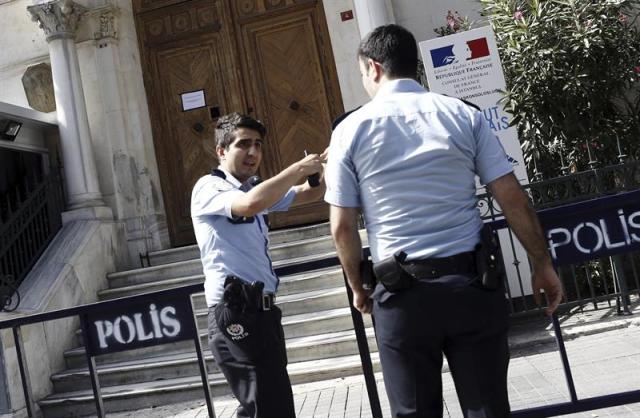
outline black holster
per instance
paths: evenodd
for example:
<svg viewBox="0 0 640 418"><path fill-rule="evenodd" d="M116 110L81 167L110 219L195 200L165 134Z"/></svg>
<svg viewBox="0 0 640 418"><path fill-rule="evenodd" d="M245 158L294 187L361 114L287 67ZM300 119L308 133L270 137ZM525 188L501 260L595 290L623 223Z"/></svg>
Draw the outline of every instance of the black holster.
<svg viewBox="0 0 640 418"><path fill-rule="evenodd" d="M476 264L478 276L474 284L481 288L488 290L494 290L500 287L503 281L504 275L504 268L499 243L495 233L489 225L485 224L480 232L480 243L476 245L475 249L476 255Z"/></svg>
<svg viewBox="0 0 640 418"><path fill-rule="evenodd" d="M225 281L224 286L225 290L223 296L224 303L227 307L244 311L253 312L258 311L261 306L261 300L264 286L263 282L257 281L252 283L248 283L234 276L228 276Z"/></svg>
<svg viewBox="0 0 640 418"><path fill-rule="evenodd" d="M260 282L247 283L236 277L230 276L225 279L223 300L214 307L214 315L217 327L224 337L229 343L239 347L246 356L254 361L259 361L264 351L264 342L262 336L261 316L259 312L264 284Z"/></svg>
<svg viewBox="0 0 640 418"><path fill-rule="evenodd" d="M406 289L411 287L415 279L402 268L401 263L405 261L407 254L403 251L398 251L393 256L373 264L373 271L378 282L382 283L387 290L391 292L395 292Z"/></svg>

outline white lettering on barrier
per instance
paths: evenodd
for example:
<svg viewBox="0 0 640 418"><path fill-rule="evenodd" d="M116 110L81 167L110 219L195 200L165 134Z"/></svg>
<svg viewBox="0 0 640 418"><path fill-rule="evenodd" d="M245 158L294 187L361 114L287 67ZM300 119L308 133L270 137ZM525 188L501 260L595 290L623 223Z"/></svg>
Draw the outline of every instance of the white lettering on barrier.
<svg viewBox="0 0 640 418"><path fill-rule="evenodd" d="M550 251L553 259L557 259L557 253L556 249L571 244L580 252L584 254L591 254L600 250L603 246L607 249L613 249L622 247L626 245L630 245L634 242L640 242L640 236L630 231L632 229L640 229L640 222L636 222L636 218L640 217L640 211L637 211L626 217L622 208L617 211L621 229L624 236L624 241L613 242L610 236L608 226L605 219L599 219L597 223L591 222L582 222L571 229L565 228L556 228L550 229L547 233L547 237ZM595 245L593 240L586 242L584 239L586 231L592 231L591 236L595 235ZM585 232L580 234L583 228Z"/></svg>
<svg viewBox="0 0 640 418"><path fill-rule="evenodd" d="M119 317L114 321L113 326L114 331L113 334L116 340L122 344L127 344L133 341L136 336L135 327L134 322L127 316L124 315ZM123 340L121 326L122 321L126 322L128 329L128 340Z"/></svg>
<svg viewBox="0 0 640 418"><path fill-rule="evenodd" d="M160 338L162 337L162 333L160 325L160 321L157 310L155 304L151 304L150 307L150 313L152 321L154 332L155 338Z"/></svg>
<svg viewBox="0 0 640 418"><path fill-rule="evenodd" d="M574 230L573 233L574 246L575 245L577 249L583 253L589 254L593 252L598 251L602 246L603 240L602 233L596 224L589 222L579 224ZM592 250L586 248L581 245L578 236L580 230L585 227L590 227L595 231L597 238L597 243Z"/></svg>
<svg viewBox="0 0 640 418"><path fill-rule="evenodd" d="M97 330L100 348L105 348L108 346L106 340L109 337L113 335L113 324L109 321L96 321L95 324Z"/></svg>
<svg viewBox="0 0 640 418"><path fill-rule="evenodd" d="M569 231L565 228L555 228L548 231L548 235L547 236L549 244L549 248L552 255L553 259L557 259L557 255L555 249L555 248L569 244L571 241L571 235ZM564 234L565 238L562 242L556 242L553 238L554 234Z"/></svg>
<svg viewBox="0 0 640 418"><path fill-rule="evenodd" d="M632 241L631 240L627 224L625 221L624 216L624 212L622 209L618 210L619 218L623 231L625 237L625 241L626 245L630 245Z"/></svg>
<svg viewBox="0 0 640 418"><path fill-rule="evenodd" d="M137 312L134 316L136 328L136 332L138 337L138 341L144 341L155 338L153 333L151 333L145 334L144 325L142 321L142 314Z"/></svg>
<svg viewBox="0 0 640 418"><path fill-rule="evenodd" d="M134 341L141 342L155 338L156 339L167 337L171 338L177 336L181 330L181 322L175 318L176 310L173 306L165 306L159 313L154 303L149 305L149 316L151 320L153 331L146 331L142 313L137 313L133 314L133 320L130 316L122 315L116 318L113 322L108 320L99 320L94 322L97 332L99 347L103 349L109 347L109 342L112 338L121 344L128 344ZM126 340L122 333L126 333Z"/></svg>
<svg viewBox="0 0 640 418"><path fill-rule="evenodd" d="M628 221L629 226L635 228L640 229L640 223L636 223L631 219L634 219L639 216L640 216L640 211L639 211L629 216ZM639 236L632 233L630 235L632 239L636 242L640 242L640 236Z"/></svg>
<svg viewBox="0 0 640 418"><path fill-rule="evenodd" d="M173 337L179 334L181 328L180 326L180 322L175 319L175 308L169 306L162 309L160 313L160 318L163 325L166 325L162 329L165 336ZM169 331L166 327L172 327L174 331ZM169 316L170 312L173 317Z"/></svg>

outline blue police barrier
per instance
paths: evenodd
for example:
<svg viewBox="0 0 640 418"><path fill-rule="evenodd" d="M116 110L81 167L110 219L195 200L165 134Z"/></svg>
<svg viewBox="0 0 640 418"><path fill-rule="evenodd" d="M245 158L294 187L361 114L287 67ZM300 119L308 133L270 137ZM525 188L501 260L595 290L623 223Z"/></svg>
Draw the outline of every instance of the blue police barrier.
<svg viewBox="0 0 640 418"><path fill-rule="evenodd" d="M554 264L558 266L592 259L604 256L612 256L640 249L640 190L603 197L582 202L543 210L537 212L547 240ZM554 314L551 319L571 401L520 410L511 412L511 417L526 418L548 417L616 406L640 401L640 391L631 391L589 398L578 399L557 315ZM365 380L374 418L382 417L373 369L361 316L358 311L351 307L354 329L358 337L358 342ZM508 227L505 219L488 222L495 232ZM352 305L352 294L345 278L345 285ZM360 339L364 341L362 345Z"/></svg>
<svg viewBox="0 0 640 418"><path fill-rule="evenodd" d="M203 283L153 292L16 318L0 322L0 329L12 328L25 401L28 417L35 416L34 402L21 332L21 326L75 316L80 316L81 326L88 366L96 407L97 416L105 417L105 410L94 356L115 352L191 339L193 340L198 361L209 418L215 418L207 371L198 333L191 295L204 291Z"/></svg>
<svg viewBox="0 0 640 418"><path fill-rule="evenodd" d="M581 262L605 256L613 256L640 249L640 190L636 190L589 200L573 204L537 211L548 245L550 253L556 266ZM571 401L514 411L510 413L512 417L525 418L547 417L617 406L630 403L640 402L640 390L617 393L589 398L578 399L558 317L555 313L551 318L559 354L561 358L570 399ZM495 232L508 227L505 219L489 222Z"/></svg>

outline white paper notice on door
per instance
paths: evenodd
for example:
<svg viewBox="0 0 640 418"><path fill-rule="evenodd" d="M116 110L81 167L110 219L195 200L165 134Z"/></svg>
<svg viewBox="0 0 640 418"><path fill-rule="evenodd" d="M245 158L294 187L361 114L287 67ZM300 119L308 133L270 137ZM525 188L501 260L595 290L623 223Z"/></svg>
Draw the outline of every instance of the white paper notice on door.
<svg viewBox="0 0 640 418"><path fill-rule="evenodd" d="M182 110L185 111L201 108L206 106L206 103L204 90L196 90L198 91L186 92L181 94Z"/></svg>

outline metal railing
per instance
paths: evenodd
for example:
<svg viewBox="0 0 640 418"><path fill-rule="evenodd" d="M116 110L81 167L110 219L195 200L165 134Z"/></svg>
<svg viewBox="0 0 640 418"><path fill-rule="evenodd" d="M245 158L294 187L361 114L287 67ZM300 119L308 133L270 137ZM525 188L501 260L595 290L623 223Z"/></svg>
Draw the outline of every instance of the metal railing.
<svg viewBox="0 0 640 418"><path fill-rule="evenodd" d="M640 252L635 251L626 254L600 258L586 262L564 265L558 268L567 298L562 306L575 307L580 310L616 307L618 314L629 314L630 294L637 293L640 298ZM528 184L523 187L528 194L536 210L548 209L632 190L640 189L640 161L635 160L626 163L604 167ZM539 310L530 295L525 295L527 287L523 260L519 258L514 233L507 228L508 245L503 247L511 256L513 267L517 277L511 284L507 283L507 292L512 315L522 315ZM484 221L493 221L502 219L502 212L489 192L478 195L478 207Z"/></svg>
<svg viewBox="0 0 640 418"><path fill-rule="evenodd" d="M28 417L36 416L34 401L29 374L24 342L22 336L22 326L66 318L79 316L81 321L82 334L97 412L98 416L105 417L105 411L94 357L88 348L90 344L88 337L88 316L108 312L117 312L122 309L126 309L133 305L148 302L155 302L167 300L173 301L188 298L194 293L203 292L203 284L196 284L154 292L64 309L21 317L0 322L0 330L12 328L18 363ZM197 353L203 382L208 382L198 332L188 336L193 338ZM208 385L204 385L210 417L215 417ZM191 320L196 330L195 317L191 310Z"/></svg>
<svg viewBox="0 0 640 418"><path fill-rule="evenodd" d="M36 184L32 184L26 180L22 186L5 195L0 220L0 310L12 310L18 307L19 295L14 295L22 281L39 258L62 225L61 214L64 208L64 201L62 184L58 171L52 171L49 175Z"/></svg>
<svg viewBox="0 0 640 418"><path fill-rule="evenodd" d="M203 292L204 284L190 285L84 305L65 309L26 316L0 322L0 329L12 329L28 417L36 416L35 408L21 328L26 325L73 317L80 317L84 347L93 346L88 330L92 316L108 312L112 315L118 315L119 310L129 309L133 306L161 301L177 301L185 298L191 298L193 294ZM363 368L363 373L372 411L373 418L382 418L381 410L366 333L362 316L353 306L353 295L344 277L358 347ZM192 319L188 320L196 331L192 336L194 341L209 417L215 418L215 414L208 382L208 375L197 330L197 325L190 301ZM278 276L290 275L307 271L339 266L339 261L336 255L301 263L282 266L274 270ZM98 355L86 349L86 355L97 413L101 418L106 415L94 356ZM368 249L364 254L368 256Z"/></svg>

